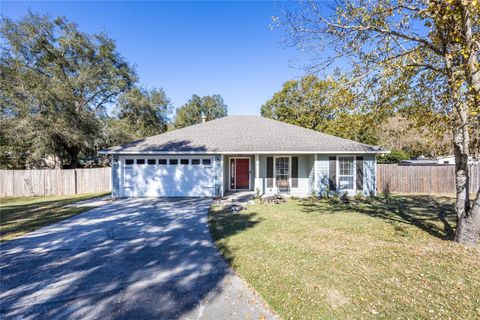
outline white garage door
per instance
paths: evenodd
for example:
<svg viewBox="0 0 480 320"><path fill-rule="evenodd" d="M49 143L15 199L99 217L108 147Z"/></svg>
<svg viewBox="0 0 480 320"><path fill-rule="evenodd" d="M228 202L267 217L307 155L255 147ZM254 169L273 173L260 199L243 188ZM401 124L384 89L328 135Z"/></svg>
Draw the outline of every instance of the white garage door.
<svg viewBox="0 0 480 320"><path fill-rule="evenodd" d="M214 197L214 178L213 157L124 157L122 162L123 170L123 196L130 197Z"/></svg>

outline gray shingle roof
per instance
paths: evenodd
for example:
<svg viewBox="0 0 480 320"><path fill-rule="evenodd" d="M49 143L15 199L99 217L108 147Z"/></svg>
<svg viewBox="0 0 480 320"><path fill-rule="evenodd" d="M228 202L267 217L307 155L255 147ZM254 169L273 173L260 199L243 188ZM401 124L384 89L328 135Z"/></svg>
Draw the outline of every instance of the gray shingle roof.
<svg viewBox="0 0 480 320"><path fill-rule="evenodd" d="M323 153L380 153L384 151L380 148L337 137L301 127L258 116L228 116L222 118L180 129L175 130L105 150L106 153L177 153L181 152L192 153L269 153L273 152L286 153L302 152Z"/></svg>

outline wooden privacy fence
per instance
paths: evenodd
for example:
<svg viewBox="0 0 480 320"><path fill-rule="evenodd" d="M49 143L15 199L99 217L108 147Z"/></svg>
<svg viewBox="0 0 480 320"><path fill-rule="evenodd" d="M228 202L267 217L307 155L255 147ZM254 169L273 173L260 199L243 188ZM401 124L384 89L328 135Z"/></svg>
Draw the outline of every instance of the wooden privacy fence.
<svg viewBox="0 0 480 320"><path fill-rule="evenodd" d="M105 192L111 192L111 167L99 168L56 170L0 170L0 197L13 196L31 196L64 195ZM378 164L377 169L377 190L381 192L410 193L433 194L455 194L455 170L453 165L437 166L401 166L394 164ZM470 189L473 194L480 188L480 165L470 165Z"/></svg>
<svg viewBox="0 0 480 320"><path fill-rule="evenodd" d="M0 197L13 196L38 196L61 195L69 195L87 193L92 193L107 192L111 191L111 168L107 167L103 168L74 169L58 170L0 170Z"/></svg>
<svg viewBox="0 0 480 320"><path fill-rule="evenodd" d="M394 164L377 164L377 191L381 192L408 193L437 194L451 194L455 193L455 165L427 166L406 166ZM475 194L480 187L480 165L470 165L470 192Z"/></svg>

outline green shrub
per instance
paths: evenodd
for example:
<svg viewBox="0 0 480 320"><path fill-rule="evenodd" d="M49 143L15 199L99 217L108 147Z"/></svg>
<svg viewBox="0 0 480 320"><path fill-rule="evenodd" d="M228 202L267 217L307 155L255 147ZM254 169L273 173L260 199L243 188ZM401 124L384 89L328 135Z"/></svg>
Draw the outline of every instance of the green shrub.
<svg viewBox="0 0 480 320"><path fill-rule="evenodd" d="M385 154L381 155L377 158L377 162L379 163L383 163L392 164L401 162L403 160L407 160L411 158L409 154L403 150L399 150L393 149L389 154Z"/></svg>
<svg viewBox="0 0 480 320"><path fill-rule="evenodd" d="M342 203L347 205L350 204L350 199L347 192L344 192L340 198L340 199Z"/></svg>

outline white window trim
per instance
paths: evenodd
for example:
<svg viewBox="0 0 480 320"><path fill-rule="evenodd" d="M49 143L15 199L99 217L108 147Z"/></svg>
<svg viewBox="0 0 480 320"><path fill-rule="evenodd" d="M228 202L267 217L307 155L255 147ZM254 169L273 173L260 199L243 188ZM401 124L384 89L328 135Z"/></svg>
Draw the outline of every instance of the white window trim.
<svg viewBox="0 0 480 320"><path fill-rule="evenodd" d="M292 156L286 155L278 155L273 157L273 188L274 188L278 189L277 185L277 181L276 176L277 176L276 171L276 159L279 158L289 158L289 172L288 177L289 175L288 182L291 189L291 170L292 160Z"/></svg>
<svg viewBox="0 0 480 320"><path fill-rule="evenodd" d="M243 191L250 190L252 189L251 164L251 158L249 157L228 157L228 190L231 191ZM249 161L249 175L248 173L249 179L249 188L247 189L236 189L231 188L231 173L232 175L231 166L231 159L235 159L235 171L236 169L236 159L248 159ZM236 174L234 178L234 184L236 188Z"/></svg>
<svg viewBox="0 0 480 320"><path fill-rule="evenodd" d="M356 192L356 179L357 175L356 168L356 156L354 155L344 155L338 156L337 154L336 159L336 181L337 191L340 192L351 191ZM340 169L339 158L353 158L353 189L348 189L340 190Z"/></svg>

